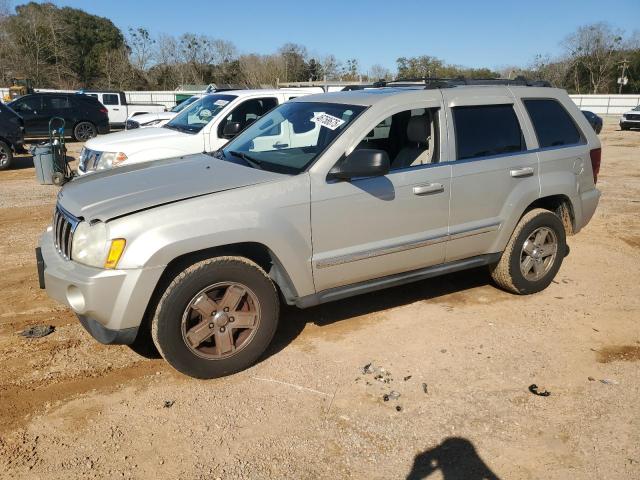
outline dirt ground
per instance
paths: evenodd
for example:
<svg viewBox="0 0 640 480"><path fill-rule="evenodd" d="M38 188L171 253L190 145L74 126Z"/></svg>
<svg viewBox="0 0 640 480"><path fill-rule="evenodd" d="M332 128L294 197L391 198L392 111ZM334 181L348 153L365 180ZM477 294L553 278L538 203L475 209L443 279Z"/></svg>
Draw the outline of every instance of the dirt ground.
<svg viewBox="0 0 640 480"><path fill-rule="evenodd" d="M258 364L244 372L219 380L197 381L178 374L161 360L144 360L123 346L100 346L83 330L72 313L38 290L34 251L38 236L50 220L57 188L37 185L29 157L20 158L16 169L0 173L0 436L0 478L25 479L133 478L202 479L321 478L500 479L640 479L640 131L619 131L615 119L608 119L602 134L603 160L599 184L603 194L595 219L578 235L569 239L571 250L553 284L542 293L521 298L493 288L485 271L464 272L306 310L286 309L273 346ZM26 339L16 333L36 324L55 325L55 333L40 339ZM534 383L552 393L546 397L532 395L527 388ZM393 391L401 396L384 401L383 395ZM373 361L370 374L361 369ZM76 154L80 144L70 144Z"/></svg>

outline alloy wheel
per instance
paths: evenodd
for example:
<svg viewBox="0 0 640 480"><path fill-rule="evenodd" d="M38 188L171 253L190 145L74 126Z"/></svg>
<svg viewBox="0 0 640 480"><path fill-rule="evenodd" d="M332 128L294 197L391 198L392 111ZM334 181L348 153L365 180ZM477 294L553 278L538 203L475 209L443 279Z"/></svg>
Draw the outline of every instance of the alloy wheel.
<svg viewBox="0 0 640 480"><path fill-rule="evenodd" d="M523 276L530 281L536 281L543 277L550 271L554 264L558 251L558 242L557 237L554 231L547 227L539 227L532 232L524 243L521 251L520 262L520 269Z"/></svg>

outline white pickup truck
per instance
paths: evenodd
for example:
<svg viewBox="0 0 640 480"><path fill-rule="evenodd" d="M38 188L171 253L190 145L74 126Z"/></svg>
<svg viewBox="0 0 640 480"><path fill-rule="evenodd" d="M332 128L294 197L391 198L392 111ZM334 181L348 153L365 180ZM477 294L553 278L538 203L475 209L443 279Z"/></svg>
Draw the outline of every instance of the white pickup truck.
<svg viewBox="0 0 640 480"><path fill-rule="evenodd" d="M274 107L296 97L317 93L315 89L307 88L236 90L205 95L160 128L140 128L101 136L89 140L81 151L78 170L79 175L120 166L218 150L242 130ZM273 133L273 144L283 143L283 132Z"/></svg>
<svg viewBox="0 0 640 480"><path fill-rule="evenodd" d="M150 103L128 103L125 93L121 91L112 91L84 90L83 93L96 98L107 108L108 112L110 126L116 128L124 127L127 119L144 114L159 112L166 112L166 105Z"/></svg>

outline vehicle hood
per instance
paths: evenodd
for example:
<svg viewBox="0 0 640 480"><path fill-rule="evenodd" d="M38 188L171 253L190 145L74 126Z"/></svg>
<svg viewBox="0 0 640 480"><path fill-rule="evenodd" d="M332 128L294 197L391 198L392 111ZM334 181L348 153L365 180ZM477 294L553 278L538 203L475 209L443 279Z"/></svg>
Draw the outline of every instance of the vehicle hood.
<svg viewBox="0 0 640 480"><path fill-rule="evenodd" d="M161 112L159 113L150 113L138 115L129 118L129 120L135 121L141 125L156 120L168 120L173 118L177 114L173 112Z"/></svg>
<svg viewBox="0 0 640 480"><path fill-rule="evenodd" d="M160 142L169 146L176 142L193 136L194 135L165 128L145 128L129 130L98 136L86 142L85 147L94 151L123 152L129 155L152 145L156 148Z"/></svg>
<svg viewBox="0 0 640 480"><path fill-rule="evenodd" d="M286 177L286 175L256 169L214 158L204 154L197 154L188 156L120 167L77 178L65 185L58 195L58 201L61 207L73 215L88 221L97 220L104 221L134 212L177 201L276 180Z"/></svg>
<svg viewBox="0 0 640 480"><path fill-rule="evenodd" d="M629 115L631 114L636 115L640 115L640 110L630 110L625 112L621 115Z"/></svg>

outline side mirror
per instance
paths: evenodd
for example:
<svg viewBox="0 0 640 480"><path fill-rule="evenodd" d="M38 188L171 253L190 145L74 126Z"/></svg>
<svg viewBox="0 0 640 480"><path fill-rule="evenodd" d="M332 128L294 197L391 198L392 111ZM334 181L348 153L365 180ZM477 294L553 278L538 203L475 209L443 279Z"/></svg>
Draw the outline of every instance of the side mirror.
<svg viewBox="0 0 640 480"><path fill-rule="evenodd" d="M353 150L353 152L330 170L328 175L328 179L348 180L359 177L373 177L386 175L390 169L390 162L387 152L383 150L367 149Z"/></svg>
<svg viewBox="0 0 640 480"><path fill-rule="evenodd" d="M223 130L223 136L226 138L231 138L235 136L239 133L241 129L241 125L240 122L227 122L224 127Z"/></svg>

